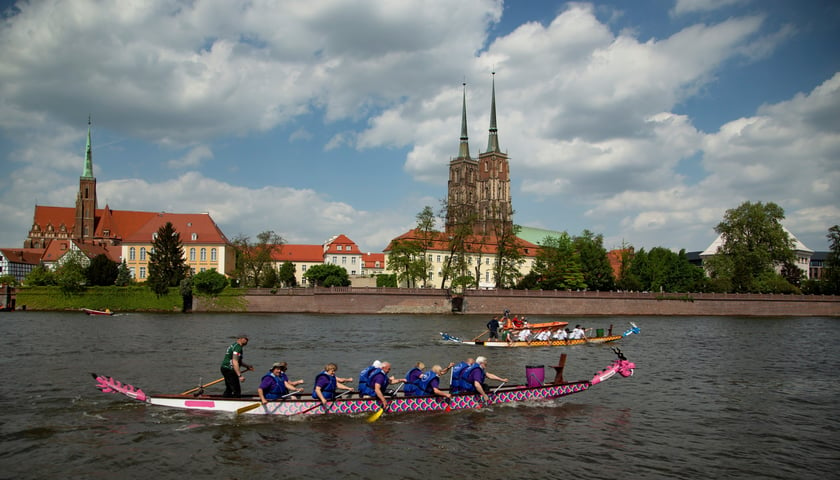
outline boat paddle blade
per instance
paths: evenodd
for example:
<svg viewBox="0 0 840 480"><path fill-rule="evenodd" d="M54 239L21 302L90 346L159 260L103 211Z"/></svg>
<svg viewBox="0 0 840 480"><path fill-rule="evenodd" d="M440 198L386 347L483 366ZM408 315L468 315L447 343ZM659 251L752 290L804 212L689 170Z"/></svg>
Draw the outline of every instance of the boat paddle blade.
<svg viewBox="0 0 840 480"><path fill-rule="evenodd" d="M379 408L379 409L367 418L367 422L372 423L377 421L382 415L384 411L384 409L383 408Z"/></svg>
<svg viewBox="0 0 840 480"><path fill-rule="evenodd" d="M255 409L261 406L262 404L261 402L258 402L242 407L236 410L236 414L242 414Z"/></svg>

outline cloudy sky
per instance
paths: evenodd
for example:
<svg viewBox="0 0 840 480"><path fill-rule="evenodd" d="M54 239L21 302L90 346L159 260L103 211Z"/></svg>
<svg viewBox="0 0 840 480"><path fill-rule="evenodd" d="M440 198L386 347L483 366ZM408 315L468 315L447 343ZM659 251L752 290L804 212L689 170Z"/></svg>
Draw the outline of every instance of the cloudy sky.
<svg viewBox="0 0 840 480"><path fill-rule="evenodd" d="M381 251L390 239L415 226L415 217L427 204L437 210L445 195L449 160L458 154L462 88L465 81L471 154L486 149L489 123L491 72L495 74L500 146L510 157L515 223L577 234L586 229L603 234L608 249L624 244L702 251L712 240L725 211L747 201L775 202L786 210L785 225L812 250L827 250L826 230L840 221L840 5L833 0L622 0L572 3L560 1L411 0L191 0L32 0L0 3L0 246L20 247L30 227L34 205L73 206L83 165L88 116L92 118L93 156L100 205L122 210L209 212L229 238L273 230L290 243L318 243L343 232L367 251Z"/></svg>

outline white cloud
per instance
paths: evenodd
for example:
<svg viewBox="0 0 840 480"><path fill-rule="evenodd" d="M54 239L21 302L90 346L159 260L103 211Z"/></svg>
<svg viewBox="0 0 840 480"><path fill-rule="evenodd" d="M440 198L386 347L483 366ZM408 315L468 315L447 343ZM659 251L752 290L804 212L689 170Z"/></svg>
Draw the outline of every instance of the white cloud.
<svg viewBox="0 0 840 480"><path fill-rule="evenodd" d="M194 168L200 166L203 161L214 157L212 150L208 146L202 145L198 145L189 150L186 155L180 158L171 160L166 164L171 168L175 169L184 168Z"/></svg>

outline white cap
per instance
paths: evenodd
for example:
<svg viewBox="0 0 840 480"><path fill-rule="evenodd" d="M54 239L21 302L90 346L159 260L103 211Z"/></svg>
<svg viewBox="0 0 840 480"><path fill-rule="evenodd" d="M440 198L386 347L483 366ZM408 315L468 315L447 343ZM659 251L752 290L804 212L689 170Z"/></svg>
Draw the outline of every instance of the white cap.
<svg viewBox="0 0 840 480"><path fill-rule="evenodd" d="M373 367L377 368L381 368L382 366L382 362L378 360L375 360L372 364Z"/></svg>

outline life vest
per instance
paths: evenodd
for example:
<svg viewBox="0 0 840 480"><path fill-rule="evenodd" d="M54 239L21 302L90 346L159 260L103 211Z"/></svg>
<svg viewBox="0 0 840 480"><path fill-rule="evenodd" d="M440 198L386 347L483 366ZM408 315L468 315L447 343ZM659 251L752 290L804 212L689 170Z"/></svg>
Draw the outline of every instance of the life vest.
<svg viewBox="0 0 840 480"><path fill-rule="evenodd" d="M405 378L406 380L403 390L406 395L422 395L421 391L418 386L419 380L424 373L420 368L415 367L408 371Z"/></svg>
<svg viewBox="0 0 840 480"><path fill-rule="evenodd" d="M458 393L464 390L464 383L460 374L471 365L463 361L453 367L452 372L452 378L450 386L451 393Z"/></svg>
<svg viewBox="0 0 840 480"><path fill-rule="evenodd" d="M370 367L371 369L368 373L363 382L362 381L362 375L360 375L360 379L359 392L364 395L371 396L375 396L375 391L371 381L377 375L381 374L387 378L387 375L384 374L380 368Z"/></svg>
<svg viewBox="0 0 840 480"><path fill-rule="evenodd" d="M268 391L264 392L264 396L268 399L277 399L287 394L288 392L285 383L285 374L281 373L280 377L276 377L271 374L272 373L268 373L263 376L261 380L265 381L267 377L272 379L272 384Z"/></svg>
<svg viewBox="0 0 840 480"><path fill-rule="evenodd" d="M475 369L479 369L481 372L479 383L483 384L485 379L484 371L478 363L474 363L461 371L461 384L463 392L476 392L475 386L473 382L469 381L469 378L471 374Z"/></svg>
<svg viewBox="0 0 840 480"><path fill-rule="evenodd" d="M313 388L312 397L316 399L319 398L316 392L316 389L318 384L318 380L322 377L328 378L329 382L327 386L321 388L321 392L325 399L330 399L334 397L337 386L337 381L334 375L330 375L325 371L323 371L317 375L315 379L315 385Z"/></svg>
<svg viewBox="0 0 840 480"><path fill-rule="evenodd" d="M415 395L430 395L434 393L434 390L431 385L432 381L438 377L436 373L430 370L431 371L424 372L419 378L417 382L417 387L418 391Z"/></svg>
<svg viewBox="0 0 840 480"><path fill-rule="evenodd" d="M361 370L358 380L358 391L362 393L368 388L368 382L370 375L377 368L371 365Z"/></svg>

